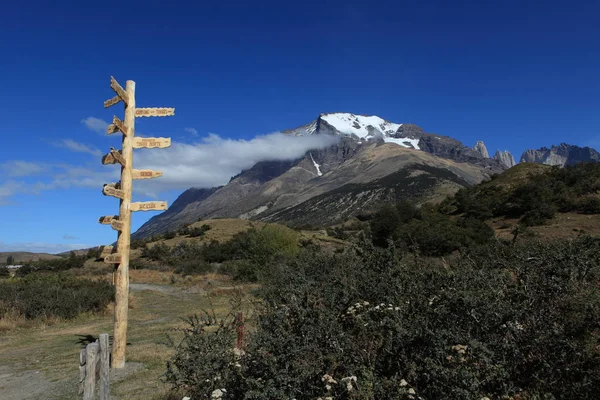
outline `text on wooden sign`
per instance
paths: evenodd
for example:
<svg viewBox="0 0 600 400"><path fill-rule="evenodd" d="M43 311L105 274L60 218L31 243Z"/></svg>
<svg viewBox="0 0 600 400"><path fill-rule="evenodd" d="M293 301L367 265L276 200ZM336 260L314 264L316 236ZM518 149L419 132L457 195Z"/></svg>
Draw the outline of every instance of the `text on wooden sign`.
<svg viewBox="0 0 600 400"><path fill-rule="evenodd" d="M158 211L167 209L167 201L151 201L149 202L137 202L131 203L130 210L133 211L154 211L152 210Z"/></svg>
<svg viewBox="0 0 600 400"><path fill-rule="evenodd" d="M175 108L136 108L135 113L135 117L160 117L173 116L175 112Z"/></svg>
<svg viewBox="0 0 600 400"><path fill-rule="evenodd" d="M148 170L144 170L132 169L132 179L148 179L160 177L163 175L162 171Z"/></svg>
<svg viewBox="0 0 600 400"><path fill-rule="evenodd" d="M139 149L140 148L165 148L170 147L171 143L171 138L163 138L161 137L157 138L153 138L133 137L133 148Z"/></svg>

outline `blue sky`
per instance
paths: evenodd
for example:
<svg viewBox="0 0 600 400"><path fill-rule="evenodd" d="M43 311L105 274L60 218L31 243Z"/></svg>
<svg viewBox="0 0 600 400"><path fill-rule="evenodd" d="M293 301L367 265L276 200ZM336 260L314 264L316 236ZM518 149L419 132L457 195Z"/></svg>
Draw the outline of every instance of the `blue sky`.
<svg viewBox="0 0 600 400"><path fill-rule="evenodd" d="M117 233L97 223L97 217L118 212L117 200L101 195L101 185L117 176L116 166L100 166L100 155L118 144L119 138L101 133L113 114L122 116L122 106L104 109L101 103L114 95L108 85L111 74L124 85L127 78L137 82L137 105L176 107L176 117L137 119L136 130L139 135L173 137L174 149L136 152L136 165L165 166L170 175L139 186L135 201L155 198L171 202L187 187L224 183L233 172L283 144L270 136L256 137L311 122L319 113L340 111L377 115L398 123L417 123L427 131L452 136L471 146L478 140L484 140L489 150L508 149L518 158L523 150L562 142L600 147L600 23L600 4L596 1L409 2L347 1L310 2L152 2L14 2L4 5L0 14L1 134L5 149L0 165L0 250L58 251L113 242ZM152 213L134 213L134 230L150 217Z"/></svg>

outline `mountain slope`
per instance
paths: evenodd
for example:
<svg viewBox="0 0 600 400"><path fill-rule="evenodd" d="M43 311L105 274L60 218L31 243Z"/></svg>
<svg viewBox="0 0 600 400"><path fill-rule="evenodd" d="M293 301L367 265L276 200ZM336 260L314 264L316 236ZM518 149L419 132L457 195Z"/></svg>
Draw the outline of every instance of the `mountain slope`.
<svg viewBox="0 0 600 400"><path fill-rule="evenodd" d="M263 161L233 177L227 185L207 192L186 192L176 202L178 207L149 220L133 237L141 237L167 230L172 230L201 218L223 218L272 219L283 220L272 215L287 215L283 211L347 185L360 185L374 182L415 164L429 166L450 171L459 180L466 185L475 184L504 169L499 161L484 157L476 151L449 137L425 132L416 125L392 123L376 116L365 116L346 113L322 114L313 122L281 133L294 136L315 135L331 135L339 139L337 143L326 148L311 150L299 159L287 161ZM359 212L360 206L352 206L349 214ZM385 195L371 197L383 200ZM443 178L436 184L445 185ZM367 191L374 193L371 186Z"/></svg>

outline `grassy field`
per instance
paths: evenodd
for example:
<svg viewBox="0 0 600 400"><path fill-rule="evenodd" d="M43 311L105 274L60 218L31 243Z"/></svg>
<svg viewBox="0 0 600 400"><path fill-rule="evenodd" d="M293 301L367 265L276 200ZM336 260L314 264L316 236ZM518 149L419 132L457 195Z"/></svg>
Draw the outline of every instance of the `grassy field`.
<svg viewBox="0 0 600 400"><path fill-rule="evenodd" d="M229 302L236 289L248 294L251 286L234 288L229 281L216 276L211 276L181 281L175 284L165 283L170 274L153 271L132 271L131 282L132 301L130 305L127 356L127 367L123 370L119 370L111 383L111 392L114 399L167 399L168 389L160 380L171 352L165 341L166 333L178 338L177 329L186 325L180 318L199 312L203 309L214 309L218 316L225 316L230 308ZM113 319L112 310L108 309L103 315L81 316L71 321L54 321L51 325L40 324L27 328L14 329L0 334L0 398L7 400L18 399L80 399L77 393L78 365L78 355L82 345L104 333L112 334Z"/></svg>

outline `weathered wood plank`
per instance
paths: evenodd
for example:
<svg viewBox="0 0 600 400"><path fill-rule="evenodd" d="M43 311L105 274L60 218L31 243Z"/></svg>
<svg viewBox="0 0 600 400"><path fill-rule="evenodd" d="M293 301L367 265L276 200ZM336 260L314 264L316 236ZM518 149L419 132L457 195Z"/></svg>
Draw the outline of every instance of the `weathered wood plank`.
<svg viewBox="0 0 600 400"><path fill-rule="evenodd" d="M120 102L121 100L121 99L118 95L104 102L104 108L108 108Z"/></svg>
<svg viewBox="0 0 600 400"><path fill-rule="evenodd" d="M122 255L118 253L113 253L104 257L104 263L113 264L120 264L122 260Z"/></svg>
<svg viewBox="0 0 600 400"><path fill-rule="evenodd" d="M111 215L113 216L101 216L99 219L99 223L105 225L110 225L113 220L119 220L119 216L115 215Z"/></svg>
<svg viewBox="0 0 600 400"><path fill-rule="evenodd" d="M133 137L133 148L139 149L140 148L166 148L171 146L171 138L155 138Z"/></svg>
<svg viewBox="0 0 600 400"><path fill-rule="evenodd" d="M104 258L109 255L112 254L113 248L113 246L104 246L104 247L100 255L100 258Z"/></svg>
<svg viewBox="0 0 600 400"><path fill-rule="evenodd" d="M166 201L151 201L149 202L137 202L131 203L130 210L133 211L157 211L164 210L168 209Z"/></svg>
<svg viewBox="0 0 600 400"><path fill-rule="evenodd" d="M111 148L110 154L112 155L114 159L124 167L126 167L126 163L127 164L125 159L123 156L121 151L118 151L113 148Z"/></svg>
<svg viewBox="0 0 600 400"><path fill-rule="evenodd" d="M113 220L111 223L112 230L113 229L117 231L122 231L124 226L124 222L123 221Z"/></svg>
<svg viewBox="0 0 600 400"><path fill-rule="evenodd" d="M110 352L109 335L105 333L101 334L99 338L100 350L100 400L110 400Z"/></svg>
<svg viewBox="0 0 600 400"><path fill-rule="evenodd" d="M115 182L110 184L105 184L102 191L104 195L109 196L116 197L114 198L124 199L125 197L125 193L122 189L117 189Z"/></svg>
<svg viewBox="0 0 600 400"><path fill-rule="evenodd" d="M78 393L79 395L83 394L84 390L84 382L86 374L85 368L87 351L85 347L80 350L79 359L79 369L80 373L79 378L79 388Z"/></svg>
<svg viewBox="0 0 600 400"><path fill-rule="evenodd" d="M132 172L132 179L148 179L160 177L163 175L162 171L150 170L143 170L133 169Z"/></svg>
<svg viewBox="0 0 600 400"><path fill-rule="evenodd" d="M129 134L128 133L128 128L118 117L114 116L113 117L113 121L111 125L109 125L108 132L108 134L114 133L118 131L120 131L125 135Z"/></svg>
<svg viewBox="0 0 600 400"><path fill-rule="evenodd" d="M129 100L128 96L126 92L115 79L115 78L111 76L111 81L110 85L113 90L115 91L117 95L125 104L129 104Z"/></svg>
<svg viewBox="0 0 600 400"><path fill-rule="evenodd" d="M83 400L94 400L95 387L96 379L96 371L98 358L99 348L99 344L96 342L87 345L87 350L86 357L84 387L83 396Z"/></svg>
<svg viewBox="0 0 600 400"><path fill-rule="evenodd" d="M175 116L175 108L166 108L137 108L135 111L135 117L158 117Z"/></svg>

